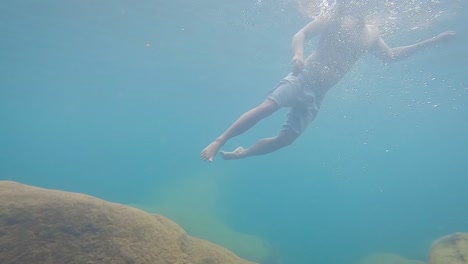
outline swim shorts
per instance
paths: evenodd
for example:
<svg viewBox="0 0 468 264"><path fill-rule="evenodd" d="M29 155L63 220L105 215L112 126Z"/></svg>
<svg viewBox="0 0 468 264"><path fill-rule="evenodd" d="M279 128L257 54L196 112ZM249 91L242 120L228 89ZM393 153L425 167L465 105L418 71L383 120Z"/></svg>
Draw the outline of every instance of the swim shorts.
<svg viewBox="0 0 468 264"><path fill-rule="evenodd" d="M276 102L281 107L291 107L288 113L284 124L283 125L282 130L292 130L299 136L315 118L318 112L323 96L318 92L318 88L303 72L296 76L291 73L279 82L279 84L268 94L268 98Z"/></svg>

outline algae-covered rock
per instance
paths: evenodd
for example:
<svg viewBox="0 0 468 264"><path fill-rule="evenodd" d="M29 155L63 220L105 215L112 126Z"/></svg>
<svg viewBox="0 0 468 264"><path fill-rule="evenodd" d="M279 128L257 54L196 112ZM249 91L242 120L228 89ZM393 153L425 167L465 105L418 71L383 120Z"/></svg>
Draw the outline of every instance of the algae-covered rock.
<svg viewBox="0 0 468 264"><path fill-rule="evenodd" d="M430 255L430 264L468 264L468 233L455 233L450 235L442 237L434 242L431 248Z"/></svg>
<svg viewBox="0 0 468 264"><path fill-rule="evenodd" d="M202 238L228 249L243 258L262 263L269 259L278 258L278 253L273 252L269 242L253 234L244 233L231 227L220 215L219 208L223 208L218 202L223 199L219 191L221 188L219 185L222 178L219 173L195 173L189 177L185 177L165 185L158 185L156 189L152 192L154 196L146 198L145 204L132 204L131 206L141 209L147 212L165 215L177 223L189 234L196 237Z"/></svg>
<svg viewBox="0 0 468 264"><path fill-rule="evenodd" d="M423 261L407 259L395 254L372 254L367 256L359 263L362 264L425 264Z"/></svg>
<svg viewBox="0 0 468 264"><path fill-rule="evenodd" d="M207 241L188 236L185 231L175 223L160 215L152 215L135 208L105 201L86 195L39 188L8 181L0 181L0 263L4 264L15 263L33 263L37 264L48 263L81 263L170 264L242 264L253 263L241 259L231 252L221 247Z"/></svg>

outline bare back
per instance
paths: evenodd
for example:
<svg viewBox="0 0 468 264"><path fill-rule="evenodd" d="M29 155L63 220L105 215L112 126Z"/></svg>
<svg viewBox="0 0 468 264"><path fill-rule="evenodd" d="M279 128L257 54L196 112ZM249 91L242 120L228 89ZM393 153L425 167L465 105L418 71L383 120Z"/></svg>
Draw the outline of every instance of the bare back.
<svg viewBox="0 0 468 264"><path fill-rule="evenodd" d="M325 29L321 32L320 37L316 51L307 58L305 62L305 70L316 78L322 88L327 90L339 81L346 74L359 58L373 46L379 38L379 33L376 27L366 24L355 17L345 16L346 17L336 19L330 22Z"/></svg>

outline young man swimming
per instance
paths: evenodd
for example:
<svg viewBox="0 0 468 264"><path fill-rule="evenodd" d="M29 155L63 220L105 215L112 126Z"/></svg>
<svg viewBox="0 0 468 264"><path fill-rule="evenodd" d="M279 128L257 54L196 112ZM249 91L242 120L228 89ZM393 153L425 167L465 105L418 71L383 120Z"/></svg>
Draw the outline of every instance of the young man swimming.
<svg viewBox="0 0 468 264"><path fill-rule="evenodd" d="M230 139L245 132L262 119L267 117L282 107L290 108L283 126L278 135L274 137L261 139L246 149L239 147L230 152L220 151L221 156L225 159L239 159L251 156L267 154L291 144L306 128L313 121L317 114L321 103L327 91L343 78L355 63L364 53L369 52L386 62L393 62L407 57L423 49L453 37L455 33L450 31L444 32L429 39L406 46L391 48L382 39L378 28L365 22L365 8L369 0L341 0L336 5L333 14L327 17L317 17L295 34L292 40L292 49L294 54L292 60L293 71L281 81L275 89L269 94L264 102L240 116L229 128L211 143L201 152L201 159L213 162L215 156L223 145ZM304 61L304 46L305 40L316 36L320 37L316 50Z"/></svg>

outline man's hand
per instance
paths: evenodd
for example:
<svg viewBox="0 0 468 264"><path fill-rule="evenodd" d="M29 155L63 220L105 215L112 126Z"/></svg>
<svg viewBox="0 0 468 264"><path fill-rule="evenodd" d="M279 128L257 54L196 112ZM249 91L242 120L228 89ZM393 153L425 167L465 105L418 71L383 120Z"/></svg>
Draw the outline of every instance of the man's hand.
<svg viewBox="0 0 468 264"><path fill-rule="evenodd" d="M455 31L446 31L438 35L433 38L436 43L443 41L445 41L450 40L454 38L456 34Z"/></svg>
<svg viewBox="0 0 468 264"><path fill-rule="evenodd" d="M291 63L293 67L293 73L294 75L298 75L304 68L304 61L303 56L299 55L296 55L292 58Z"/></svg>

